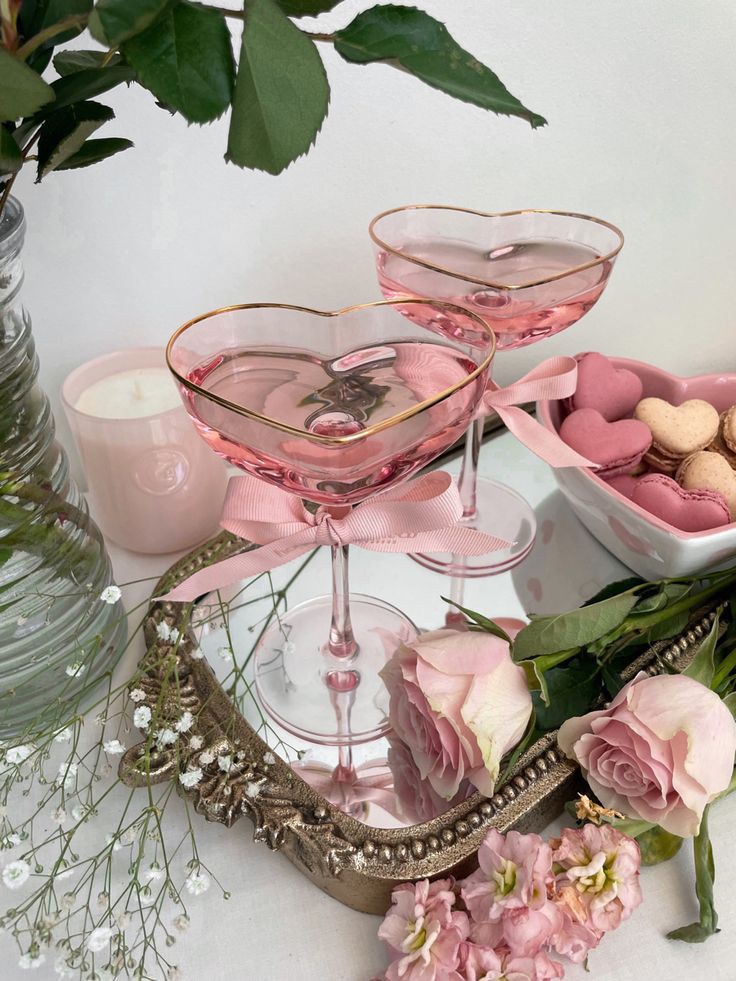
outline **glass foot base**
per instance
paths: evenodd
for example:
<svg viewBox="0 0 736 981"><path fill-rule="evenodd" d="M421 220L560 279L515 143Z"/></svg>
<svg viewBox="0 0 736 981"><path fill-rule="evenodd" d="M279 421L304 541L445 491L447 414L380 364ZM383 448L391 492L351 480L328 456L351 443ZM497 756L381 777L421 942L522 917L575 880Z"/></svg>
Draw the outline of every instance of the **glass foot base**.
<svg viewBox="0 0 736 981"><path fill-rule="evenodd" d="M502 538L512 543L507 549L476 556L461 556L448 553L412 554L411 558L424 567L446 575L466 578L490 576L504 572L514 567L528 555L534 544L536 532L536 519L534 511L525 499L506 485L490 480L479 478L477 482L477 514L468 523L471 527Z"/></svg>
<svg viewBox="0 0 736 981"><path fill-rule="evenodd" d="M348 658L334 657L327 648L332 606L332 596L319 597L296 606L271 626L262 637L255 654L255 678L258 695L264 710L283 728L304 740L324 745L342 745L362 743L379 738L388 731L388 693L378 673L399 644L414 639L418 631L413 623L397 609L373 597L351 594L350 605L353 630L358 646L357 653Z"/></svg>

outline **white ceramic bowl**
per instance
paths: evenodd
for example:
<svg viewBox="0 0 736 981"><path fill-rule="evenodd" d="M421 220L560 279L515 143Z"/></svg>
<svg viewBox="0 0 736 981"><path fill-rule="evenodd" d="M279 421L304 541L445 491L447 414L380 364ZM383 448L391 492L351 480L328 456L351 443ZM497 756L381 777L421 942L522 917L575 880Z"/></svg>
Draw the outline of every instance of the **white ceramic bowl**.
<svg viewBox="0 0 736 981"><path fill-rule="evenodd" d="M691 533L680 531L646 511L612 488L591 470L582 468L554 469L557 483L579 519L602 544L641 577L649 580L681 576L726 565L736 557L736 522L714 530ZM638 375L643 383L644 396L658 397L677 405L688 399L699 398L711 402L720 413L736 403L736 373L722 373L683 378L676 377L652 365L624 358L610 358L614 367L627 369ZM537 406L537 418L548 429L557 432L565 411L561 402L540 402Z"/></svg>

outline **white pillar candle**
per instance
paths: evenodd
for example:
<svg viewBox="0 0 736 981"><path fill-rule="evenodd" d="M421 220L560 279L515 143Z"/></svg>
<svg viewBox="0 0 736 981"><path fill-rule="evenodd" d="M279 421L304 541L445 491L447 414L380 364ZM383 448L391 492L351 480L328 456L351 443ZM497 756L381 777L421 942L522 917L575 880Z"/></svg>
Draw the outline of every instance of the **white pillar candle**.
<svg viewBox="0 0 736 981"><path fill-rule="evenodd" d="M126 419L141 418L161 413L179 406L180 400L173 378L167 368L149 367L117 372L94 382L81 392L74 406L79 411L99 418L114 419Z"/></svg>

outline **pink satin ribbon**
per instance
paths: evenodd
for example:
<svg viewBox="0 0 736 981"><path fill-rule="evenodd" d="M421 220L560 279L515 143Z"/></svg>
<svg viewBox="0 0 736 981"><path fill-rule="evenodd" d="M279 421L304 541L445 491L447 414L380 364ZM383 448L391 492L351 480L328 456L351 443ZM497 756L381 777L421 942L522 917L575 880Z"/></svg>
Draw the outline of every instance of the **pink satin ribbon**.
<svg viewBox="0 0 736 981"><path fill-rule="evenodd" d="M261 547L218 562L192 575L162 599L186 601L282 565L320 545L341 546L352 544L377 552L448 552L464 555L481 555L509 547L509 542L459 524L463 511L458 489L448 473L439 471L419 476L395 489L384 492L356 507L320 508L314 513L309 512L298 497L249 475L230 477L221 523L226 530Z"/></svg>
<svg viewBox="0 0 736 981"><path fill-rule="evenodd" d="M322 796L342 809L361 804L370 803L376 804L397 819L401 817L401 808L394 789L394 778L385 758L370 761L357 767L347 780L336 779L334 768L318 761L296 762L291 765L298 775Z"/></svg>
<svg viewBox="0 0 736 981"><path fill-rule="evenodd" d="M598 467L570 447L555 433L548 430L518 406L526 402L564 399L574 394L577 382L577 363L573 357L557 356L546 360L516 382L502 389L489 378L488 387L482 401L482 415L493 410L497 413L511 433L523 444L552 467Z"/></svg>

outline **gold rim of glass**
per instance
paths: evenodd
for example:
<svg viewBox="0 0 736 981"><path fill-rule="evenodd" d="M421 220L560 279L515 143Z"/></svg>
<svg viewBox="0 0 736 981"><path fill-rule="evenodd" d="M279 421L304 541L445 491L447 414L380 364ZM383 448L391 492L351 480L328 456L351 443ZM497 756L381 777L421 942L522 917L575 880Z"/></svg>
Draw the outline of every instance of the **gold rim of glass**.
<svg viewBox="0 0 736 981"><path fill-rule="evenodd" d="M488 369L496 352L496 337L494 332L480 316L457 304L433 299L416 299L408 297L358 304L332 311L326 311L296 305L276 303L260 303L238 304L215 309L186 322L173 333L167 344L165 354L168 368L182 386L238 414L258 421L286 433L323 445L343 445L353 443L398 424L445 400L472 382ZM171 353L173 346L181 335L196 324L223 313L252 309L286 309L328 318L337 317L363 309L387 306L400 306L408 303L428 306L461 313L488 334L490 341L489 351L476 369L461 381L450 387L398 414L355 433L342 436L329 436L308 432L270 418L208 391L180 374L172 364Z"/></svg>
<svg viewBox="0 0 736 981"><path fill-rule="evenodd" d="M531 288L562 279L570 275L592 268L617 256L624 244L624 235L618 227L607 221L587 214L545 209L523 209L501 212L487 212L450 205L431 204L401 206L381 212L371 220L368 230L372 241L383 250L415 264L460 280L503 291L514 291ZM527 214L545 214L582 219L604 226L613 232L620 239L617 247L591 261L550 276L520 284L506 284L474 277L427 261L392 246L382 240L376 232L375 227L382 219L390 215L413 210L440 210L464 213L489 218L499 218Z"/></svg>

